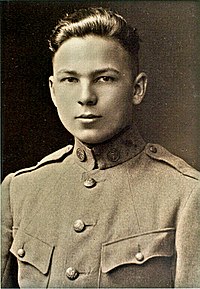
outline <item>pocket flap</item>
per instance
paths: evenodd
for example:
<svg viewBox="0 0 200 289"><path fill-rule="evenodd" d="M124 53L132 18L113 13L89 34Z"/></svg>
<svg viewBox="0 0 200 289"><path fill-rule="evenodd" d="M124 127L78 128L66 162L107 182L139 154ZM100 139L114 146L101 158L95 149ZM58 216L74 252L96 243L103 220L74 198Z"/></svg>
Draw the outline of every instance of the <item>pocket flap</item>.
<svg viewBox="0 0 200 289"><path fill-rule="evenodd" d="M151 258L156 257L162 256L169 257L173 255L174 249L175 229L171 228L173 229L168 229L150 232L134 236L130 236L126 238L103 244L102 251L102 272L106 273L115 268L121 265L128 264L142 264Z"/></svg>
<svg viewBox="0 0 200 289"><path fill-rule="evenodd" d="M14 254L17 258L19 260L30 264L37 268L38 270L44 274L46 274L48 271L53 250L53 246L50 245L20 230L19 230L16 235L14 239L10 250L12 254ZM19 254L21 248L22 253L22 248L24 253L25 254Z"/></svg>

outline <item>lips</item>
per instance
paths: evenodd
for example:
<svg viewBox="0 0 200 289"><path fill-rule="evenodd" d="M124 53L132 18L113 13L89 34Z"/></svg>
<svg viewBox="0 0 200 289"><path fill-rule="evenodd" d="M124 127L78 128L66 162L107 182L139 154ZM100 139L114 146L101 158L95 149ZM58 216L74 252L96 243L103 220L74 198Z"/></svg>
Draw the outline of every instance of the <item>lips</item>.
<svg viewBox="0 0 200 289"><path fill-rule="evenodd" d="M89 119L100 118L103 116L91 114L82 114L77 117L75 118L82 119Z"/></svg>

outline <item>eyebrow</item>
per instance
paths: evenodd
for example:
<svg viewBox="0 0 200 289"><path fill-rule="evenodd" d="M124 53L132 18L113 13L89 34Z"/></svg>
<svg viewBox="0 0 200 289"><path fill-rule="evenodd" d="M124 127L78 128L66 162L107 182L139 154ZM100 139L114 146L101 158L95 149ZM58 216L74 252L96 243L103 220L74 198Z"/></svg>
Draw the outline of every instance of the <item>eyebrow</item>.
<svg viewBox="0 0 200 289"><path fill-rule="evenodd" d="M94 75L92 76L108 72L113 72L117 74L121 74L120 73L117 69L113 68L111 68L107 67L109 68L98 69L91 72L91 75ZM61 74L63 73L77 76L80 74L78 72L73 70L68 70L62 69L60 70L59 70L57 74Z"/></svg>
<svg viewBox="0 0 200 289"><path fill-rule="evenodd" d="M117 74L121 74L120 73L117 69L111 68L107 67L109 68L99 69L98 69L92 72L93 76L94 75L100 74L108 72L113 72Z"/></svg>
<svg viewBox="0 0 200 289"><path fill-rule="evenodd" d="M78 73L77 72L73 70L68 70L62 69L58 71L57 74L62 74L62 73L74 75L78 75Z"/></svg>

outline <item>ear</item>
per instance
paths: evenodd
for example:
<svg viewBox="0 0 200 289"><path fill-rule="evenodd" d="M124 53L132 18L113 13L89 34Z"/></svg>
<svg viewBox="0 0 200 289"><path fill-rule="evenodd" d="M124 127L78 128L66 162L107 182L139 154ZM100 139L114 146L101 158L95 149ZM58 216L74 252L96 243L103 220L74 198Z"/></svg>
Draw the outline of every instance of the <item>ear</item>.
<svg viewBox="0 0 200 289"><path fill-rule="evenodd" d="M49 78L49 87L52 100L55 106L57 107L56 102L55 92L54 88L54 84L53 80L54 82L54 78L55 77L51 76Z"/></svg>
<svg viewBox="0 0 200 289"><path fill-rule="evenodd" d="M138 74L134 81L134 86L133 103L135 105L137 105L141 103L145 95L147 86L147 76L144 72L140 72L142 73Z"/></svg>

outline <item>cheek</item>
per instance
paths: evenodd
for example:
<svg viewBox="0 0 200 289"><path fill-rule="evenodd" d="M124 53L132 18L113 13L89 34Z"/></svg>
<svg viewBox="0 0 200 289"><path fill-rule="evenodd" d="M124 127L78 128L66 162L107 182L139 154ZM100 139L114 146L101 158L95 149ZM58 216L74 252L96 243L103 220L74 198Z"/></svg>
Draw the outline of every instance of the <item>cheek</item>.
<svg viewBox="0 0 200 289"><path fill-rule="evenodd" d="M66 95L60 94L57 91L56 98L56 105L58 114L62 122L62 123L66 125L67 122L70 121L71 118L74 110L73 101L72 103L72 98L66 97Z"/></svg>
<svg viewBox="0 0 200 289"><path fill-rule="evenodd" d="M76 101L75 100L77 93L77 87L76 89L73 87L67 87L67 86L63 84L61 85L55 85L54 90L54 92L58 105L65 105L66 103L70 104L74 104L72 103Z"/></svg>
<svg viewBox="0 0 200 289"><path fill-rule="evenodd" d="M72 106L73 106L73 97L69 97L71 96L66 92L65 93L58 91L56 94L56 105L58 110L61 111L65 110L70 111Z"/></svg>
<svg viewBox="0 0 200 289"><path fill-rule="evenodd" d="M126 123L130 121L132 121L133 117L133 107L131 98L129 97L125 98L125 96L123 100L120 99L117 104L118 116L122 122Z"/></svg>
<svg viewBox="0 0 200 289"><path fill-rule="evenodd" d="M68 109L69 110L72 105L72 104L69 100L69 99L64 98L66 99L61 98L63 99L58 98L57 101L57 107L60 111Z"/></svg>
<svg viewBox="0 0 200 289"><path fill-rule="evenodd" d="M131 92L127 90L128 91L124 91L120 93L116 94L115 103L116 104L114 104L117 109L118 110L123 114L124 112L124 114L132 112L133 107L132 100Z"/></svg>

